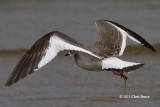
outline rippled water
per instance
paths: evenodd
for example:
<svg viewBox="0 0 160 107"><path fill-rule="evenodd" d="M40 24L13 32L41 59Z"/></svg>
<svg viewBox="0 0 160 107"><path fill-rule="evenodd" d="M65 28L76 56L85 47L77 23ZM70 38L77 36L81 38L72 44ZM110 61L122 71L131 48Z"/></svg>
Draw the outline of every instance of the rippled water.
<svg viewBox="0 0 160 107"><path fill-rule="evenodd" d="M152 1L133 1L135 2L119 1L115 2L111 1L71 1L49 1L45 2L36 0L27 2L23 1L13 2L0 2L0 51L0 75L0 107L45 107L43 106L52 107L96 107L117 106L121 107L128 106L139 106L144 107L148 106L159 107L160 103L160 80L159 82L160 74L160 53L159 49L160 45L154 45L158 51L157 53L150 52L146 49L130 47L121 59L129 61L147 63L144 67L135 71L128 75L129 79L127 83L127 90L126 94L131 95L141 95L150 96L150 99L120 99L119 95L123 94L124 84L123 79L114 75L110 72L89 72L77 67L72 57L67 57L60 55L50 63L38 71L10 87L5 87L4 85L10 74L13 69L23 55L25 50L23 51L9 51L11 49L29 48L34 42L36 40L47 33L54 30L58 30L65 33L78 40L86 45L92 45L96 40L98 34L94 22L98 19L108 19L116 21L132 29L141 35L153 44L158 44L160 40L160 18L158 13L160 9L160 3L158 0ZM2 51L7 49L8 51Z"/></svg>
<svg viewBox="0 0 160 107"><path fill-rule="evenodd" d="M56 0L52 1L50 0L46 1L30 0L26 2L22 0L18 2L0 2L0 18L1 16L0 24L0 49L10 49L25 48L29 48L37 39L41 37L45 34L51 31L58 30L78 40L86 45L90 45L94 43L98 37L98 33L95 25L95 21L99 19L106 19L115 21L124 25L128 27L136 32L141 35L151 43L154 44L159 43L160 39L160 17L159 13L160 9L160 1L156 0L150 1L137 1L127 2L126 0L120 1L103 0L101 1L80 1L76 0L76 1L71 0L67 1L64 0L60 1Z"/></svg>
<svg viewBox="0 0 160 107"><path fill-rule="evenodd" d="M83 107L81 106L90 107L100 107L109 105L112 106L118 106L122 107L125 105L132 106L136 104L142 106L151 105L155 107L160 104L160 82L159 80L160 70L159 66L160 62L160 55L156 54L135 54L131 52L127 52L121 59L131 61L140 62L144 62L147 64L142 68L135 71L128 75L129 79L127 83L127 90L126 94L131 95L139 95L150 96L150 99L125 99L123 100L119 98L119 95L123 94L124 84L123 79L119 77L114 75L110 72L92 72L86 71L76 66L72 57L59 56L54 60L50 63L38 71L27 77L16 84L10 87L5 87L4 85L8 77L20 58L24 53L14 54L0 54L0 68L1 68L0 72L1 76L0 86L0 103L2 107L22 107L20 106L27 107L43 106L52 107Z"/></svg>

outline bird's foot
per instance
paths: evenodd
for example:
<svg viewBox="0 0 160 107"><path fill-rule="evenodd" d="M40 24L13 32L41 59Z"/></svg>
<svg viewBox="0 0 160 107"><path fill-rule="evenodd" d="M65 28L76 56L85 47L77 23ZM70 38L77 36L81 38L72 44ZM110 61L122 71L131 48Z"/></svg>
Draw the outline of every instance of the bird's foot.
<svg viewBox="0 0 160 107"><path fill-rule="evenodd" d="M123 79L128 80L128 77L123 74L120 75Z"/></svg>

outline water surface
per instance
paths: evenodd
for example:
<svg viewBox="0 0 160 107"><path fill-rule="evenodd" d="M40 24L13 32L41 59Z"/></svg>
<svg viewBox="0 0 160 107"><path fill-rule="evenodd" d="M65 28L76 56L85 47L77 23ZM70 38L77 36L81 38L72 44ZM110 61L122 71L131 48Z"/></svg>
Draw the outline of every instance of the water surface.
<svg viewBox="0 0 160 107"><path fill-rule="evenodd" d="M160 8L160 1L156 0L148 1L144 0L136 1L131 1L121 0L117 1L105 0L98 1L94 0L94 1L87 0L79 1L70 0L66 2L65 0L57 1L59 0L50 1L52 0L42 1L33 0L25 1L16 0L8 2L0 2L0 18L1 16L0 25L0 49L10 49L29 48L37 39L41 37L45 34L52 31L57 30L62 32L76 39L82 43L86 45L92 45L96 41L98 37L98 33L95 25L95 21L99 19L106 19L115 21L131 29L139 34L150 42L150 43L155 44L160 43L160 35L159 37L160 31L160 14L159 16ZM132 43L134 42L129 42Z"/></svg>
<svg viewBox="0 0 160 107"><path fill-rule="evenodd" d="M103 0L101 1L76 1L70 0L66 2L65 0L59 1L39 1L35 0L31 1L15 1L5 2L1 0L0 3L0 77L0 107L45 107L43 106L52 107L102 107L111 106L109 107L139 106L143 107L150 106L159 107L160 103L160 80L159 82L160 74L160 47L159 43L160 39L160 18L159 14L160 8L160 2L157 0L152 1L146 0L129 2L125 0L121 1L107 1ZM141 95L150 96L150 99L120 99L119 95L123 94L124 84L123 79L112 74L112 72L89 72L77 67L72 57L59 56L50 63L41 69L10 87L5 87L4 85L12 71L26 50L39 38L51 31L58 30L76 39L86 45L91 45L96 41L98 34L94 22L98 19L106 19L113 20L122 24L137 32L150 42L158 51L156 54L141 47L137 47L129 46L124 56L120 57L121 59L129 61L147 63L144 67L135 71L128 75L129 79L127 83L127 95ZM134 43L129 40L129 44L131 45Z"/></svg>

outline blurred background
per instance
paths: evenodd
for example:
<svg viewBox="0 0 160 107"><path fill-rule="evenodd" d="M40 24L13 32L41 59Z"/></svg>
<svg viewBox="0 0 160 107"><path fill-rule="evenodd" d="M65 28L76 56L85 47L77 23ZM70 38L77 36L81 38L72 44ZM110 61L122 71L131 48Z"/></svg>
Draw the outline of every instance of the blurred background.
<svg viewBox="0 0 160 107"><path fill-rule="evenodd" d="M158 0L82 0L0 0L0 107L34 107L38 106L57 107L103 107L109 105L123 107L124 105L129 106L139 105L140 107L150 105L155 107L160 105L160 80L159 82L160 74L160 1ZM136 62L147 63L144 67L128 75L129 79L127 83L127 95L143 95L150 96L150 99L120 99L119 95L123 94L124 86L123 79L114 75L110 72L89 72L77 67L72 57L65 57L60 54L57 58L37 72L10 87L5 87L4 85L12 71L26 50L30 48L35 41L47 33L53 31L57 30L62 32L77 40L87 46L91 45L98 39L98 33L94 22L99 19L105 19L117 22L129 28L139 34L155 47L158 53L154 53L133 42L128 40L129 45L121 59Z"/></svg>

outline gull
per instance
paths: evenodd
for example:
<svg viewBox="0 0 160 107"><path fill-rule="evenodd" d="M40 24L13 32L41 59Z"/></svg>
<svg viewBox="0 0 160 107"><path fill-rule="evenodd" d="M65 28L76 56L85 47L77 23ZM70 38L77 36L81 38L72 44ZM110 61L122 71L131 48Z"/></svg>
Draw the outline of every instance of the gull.
<svg viewBox="0 0 160 107"><path fill-rule="evenodd" d="M116 57L123 55L123 53L126 47L126 43L127 37L136 42L153 51L156 51L149 43L136 33L125 27L113 21L108 20L104 20L100 19L102 20L97 20L95 23L99 33L99 38L95 43L94 45L89 47L85 47L85 46L74 39L58 31L53 31L45 35L34 43L32 47L27 51L18 63L14 69L5 85L9 86L17 82L21 79L22 79L28 75L38 70L42 67L48 63L57 56L59 52L63 51L67 51L68 52L63 55L67 56L71 56L70 55L74 56L75 62L79 67L88 71L111 71L116 75L123 77L124 79L128 78L122 73L125 72L127 73L133 71L143 66L144 65L143 63L139 63L124 61Z"/></svg>

